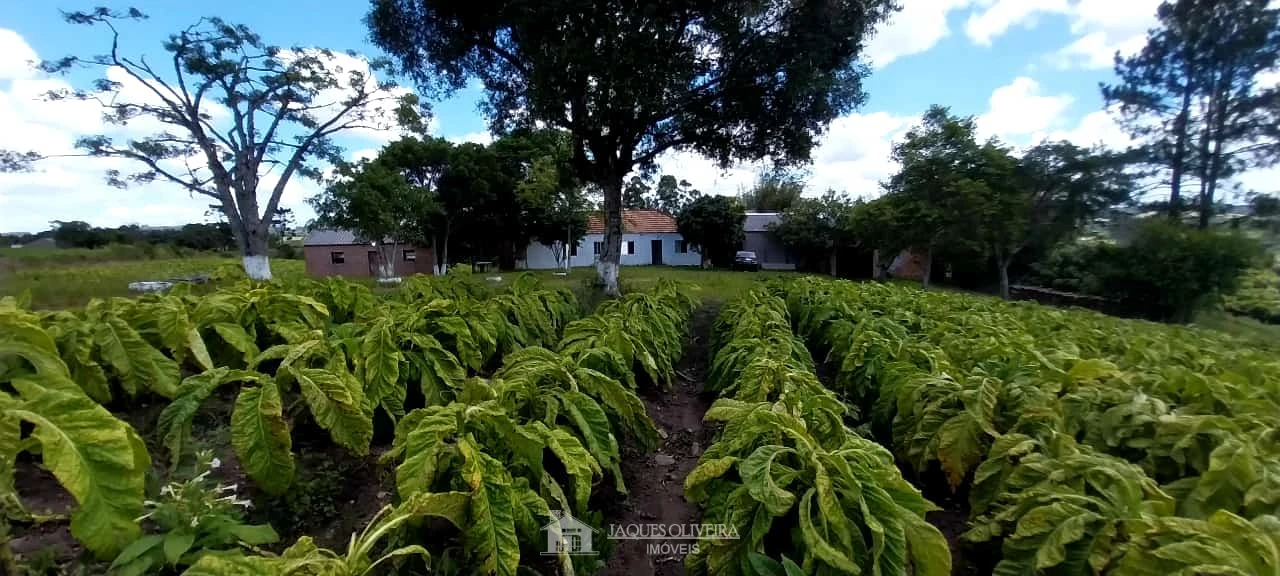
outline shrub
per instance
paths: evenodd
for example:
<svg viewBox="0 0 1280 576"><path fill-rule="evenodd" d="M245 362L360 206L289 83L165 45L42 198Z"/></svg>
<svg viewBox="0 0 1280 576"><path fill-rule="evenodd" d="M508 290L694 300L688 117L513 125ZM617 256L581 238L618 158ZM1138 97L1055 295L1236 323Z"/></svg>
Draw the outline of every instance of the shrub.
<svg viewBox="0 0 1280 576"><path fill-rule="evenodd" d="M1238 234L1200 230L1165 222L1151 222L1140 227L1131 244L1112 252L1100 259L1102 284L1107 293L1102 295L1116 298L1139 314L1161 320L1188 321L1196 310L1216 302L1223 295L1234 291L1243 275L1261 256L1261 247L1254 241Z"/></svg>
<svg viewBox="0 0 1280 576"><path fill-rule="evenodd" d="M1216 302L1224 295L1234 292L1244 273L1257 262L1262 248L1254 241L1239 234L1200 230L1176 224L1161 221L1143 223L1129 244L1122 246L1101 242L1080 242L1059 247L1034 267L1033 279L1038 283L1056 289L1103 297L1119 303L1128 313L1158 320L1185 322L1198 310Z"/></svg>

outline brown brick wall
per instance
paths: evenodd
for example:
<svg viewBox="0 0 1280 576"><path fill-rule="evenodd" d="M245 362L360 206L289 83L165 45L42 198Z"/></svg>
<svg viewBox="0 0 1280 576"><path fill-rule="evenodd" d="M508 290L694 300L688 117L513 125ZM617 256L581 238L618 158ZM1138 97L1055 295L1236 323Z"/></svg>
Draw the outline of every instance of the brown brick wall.
<svg viewBox="0 0 1280 576"><path fill-rule="evenodd" d="M364 245L313 245L304 247L304 255L307 274L314 276L371 277L369 252L376 252L375 248ZM434 250L408 245L396 247L395 260L395 271L397 276L408 276L416 273L425 274L432 274L434 265ZM344 262L340 264L333 263L331 254L335 252L342 253ZM416 257L414 261L406 261L403 254L407 250L411 250Z"/></svg>

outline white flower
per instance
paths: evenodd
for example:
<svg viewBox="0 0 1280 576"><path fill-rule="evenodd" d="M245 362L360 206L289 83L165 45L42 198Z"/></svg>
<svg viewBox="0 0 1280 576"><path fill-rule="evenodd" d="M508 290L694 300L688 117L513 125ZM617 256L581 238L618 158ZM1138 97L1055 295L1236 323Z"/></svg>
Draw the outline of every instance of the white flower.
<svg viewBox="0 0 1280 576"><path fill-rule="evenodd" d="M171 496L175 494L175 490L172 484L164 485L160 490L160 494L163 496Z"/></svg>
<svg viewBox="0 0 1280 576"><path fill-rule="evenodd" d="M221 465L221 460L215 457L211 460L209 465L211 469L218 469Z"/></svg>
<svg viewBox="0 0 1280 576"><path fill-rule="evenodd" d="M191 521L190 528L194 528L198 527L199 523L199 518L197 517L193 517Z"/></svg>
<svg viewBox="0 0 1280 576"><path fill-rule="evenodd" d="M231 483L233 484L225 485L220 484L214 489L220 494L230 492L235 493L238 487L237 484Z"/></svg>

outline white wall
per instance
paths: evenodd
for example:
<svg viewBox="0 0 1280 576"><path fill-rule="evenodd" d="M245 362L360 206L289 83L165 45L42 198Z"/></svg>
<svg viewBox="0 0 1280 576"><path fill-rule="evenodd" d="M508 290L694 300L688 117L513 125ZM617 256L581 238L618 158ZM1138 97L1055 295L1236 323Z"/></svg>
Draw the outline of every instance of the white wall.
<svg viewBox="0 0 1280 576"><path fill-rule="evenodd" d="M653 264L652 244L655 239L661 242L661 250L662 264L672 266L697 266L701 264L701 256L691 249L686 253L677 253L678 246L682 238L678 233L662 233L660 234L623 234L624 252L620 259L620 263L625 266L646 265ZM556 265L554 254L550 247L534 241L529 244L526 251L526 267L530 269L554 269ZM593 266L599 257L594 252L595 242L604 242L603 234L588 234L580 241L576 255L570 257L571 266L578 267ZM626 242L634 242L634 254L625 254Z"/></svg>

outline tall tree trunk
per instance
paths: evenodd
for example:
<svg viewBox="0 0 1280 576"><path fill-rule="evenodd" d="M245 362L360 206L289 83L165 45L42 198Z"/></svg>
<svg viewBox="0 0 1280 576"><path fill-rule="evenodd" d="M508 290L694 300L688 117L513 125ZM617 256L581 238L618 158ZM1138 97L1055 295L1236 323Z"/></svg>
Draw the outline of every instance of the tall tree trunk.
<svg viewBox="0 0 1280 576"><path fill-rule="evenodd" d="M872 253L872 280L881 281L884 279L884 272L881 266L881 251L878 249L874 249Z"/></svg>
<svg viewBox="0 0 1280 576"><path fill-rule="evenodd" d="M439 244L441 251L440 257L437 263L437 275L443 275L447 273L448 269L448 249L451 230L451 221L446 220L445 225L444 232L441 238Z"/></svg>
<svg viewBox="0 0 1280 576"><path fill-rule="evenodd" d="M243 250L243 266L248 277L253 280L264 281L270 281L272 277L269 261L269 234L266 227L255 221L251 224L246 221L246 232L247 236Z"/></svg>
<svg viewBox="0 0 1280 576"><path fill-rule="evenodd" d="M1188 78L1188 85L1184 87L1182 103L1179 115L1175 121L1175 147L1173 156L1171 160L1171 178L1170 183L1171 189L1169 211L1169 218L1176 221L1180 217L1181 201L1181 183L1185 168L1186 145L1192 95L1192 89Z"/></svg>
<svg viewBox="0 0 1280 576"><path fill-rule="evenodd" d="M1012 254L1008 254L1003 250L997 250L996 253L999 272L999 286L1001 299L1010 300L1010 283L1008 273L1008 269L1012 259Z"/></svg>
<svg viewBox="0 0 1280 576"><path fill-rule="evenodd" d="M923 265L922 284L923 288L928 288L930 285L932 265L932 256L933 246L930 244L926 249Z"/></svg>
<svg viewBox="0 0 1280 576"><path fill-rule="evenodd" d="M1208 229L1212 214L1217 181L1221 172L1223 149L1225 139L1227 111L1229 106L1231 78L1234 74L1234 69L1233 65L1227 65L1218 83L1215 87L1215 93L1211 102L1211 118L1213 149L1208 158L1208 165L1204 190L1200 200L1199 228Z"/></svg>
<svg viewBox="0 0 1280 576"><path fill-rule="evenodd" d="M598 282L603 286L605 294L612 297L620 294L618 281L622 235L621 195L622 187L622 178L610 177L607 181L602 183L604 198L604 214L605 234L603 244L603 250L597 263Z"/></svg>

